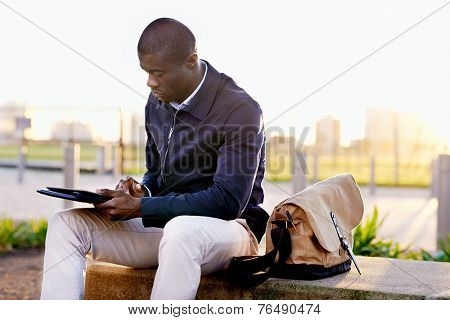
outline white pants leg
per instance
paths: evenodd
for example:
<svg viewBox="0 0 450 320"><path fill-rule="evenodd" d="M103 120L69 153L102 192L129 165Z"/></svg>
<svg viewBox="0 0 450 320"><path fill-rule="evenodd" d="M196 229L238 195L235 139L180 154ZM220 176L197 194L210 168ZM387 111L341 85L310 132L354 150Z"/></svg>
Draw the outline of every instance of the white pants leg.
<svg viewBox="0 0 450 320"><path fill-rule="evenodd" d="M41 295L41 299L82 299L84 291L84 279L83 275L86 265L86 255L90 254L93 260L113 263L138 268L147 268L159 265L151 294L152 299L194 299L196 294L201 274L207 274L226 267L227 263L232 256L256 254L258 247L255 236L251 233L243 219L228 221L205 217L183 216L172 219L164 229L156 228L144 228L141 219L132 219L127 221L115 222L109 220L89 209L70 209L54 213L49 221L44 262L44 271Z"/></svg>
<svg viewBox="0 0 450 320"><path fill-rule="evenodd" d="M82 299L84 292L84 280L83 273L86 267L86 255L89 254L93 260L113 263L138 268L157 267L158 246L164 231L158 228L144 228L141 219L132 219L127 221L113 222L95 212L91 209L70 209L54 213L49 219L44 258L44 270L41 294L41 299Z"/></svg>
<svg viewBox="0 0 450 320"><path fill-rule="evenodd" d="M151 299L195 299L201 276L226 268L230 259L234 256L257 254L258 250L258 244L256 238L249 229L244 219L228 221L208 217L190 216L179 216L168 222L164 229L164 234L161 240L159 254L159 267L154 281Z"/></svg>

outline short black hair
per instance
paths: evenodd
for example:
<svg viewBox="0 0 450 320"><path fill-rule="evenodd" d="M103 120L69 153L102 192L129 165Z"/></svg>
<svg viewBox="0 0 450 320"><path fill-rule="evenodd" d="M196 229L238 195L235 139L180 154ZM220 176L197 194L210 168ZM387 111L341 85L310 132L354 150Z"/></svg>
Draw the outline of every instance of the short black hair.
<svg viewBox="0 0 450 320"><path fill-rule="evenodd" d="M168 18L160 18L151 22L144 30L138 42L138 54L147 54L162 53L164 59L171 62L182 63L188 56L197 51L196 46L196 40L190 29L180 22L174 19Z"/></svg>

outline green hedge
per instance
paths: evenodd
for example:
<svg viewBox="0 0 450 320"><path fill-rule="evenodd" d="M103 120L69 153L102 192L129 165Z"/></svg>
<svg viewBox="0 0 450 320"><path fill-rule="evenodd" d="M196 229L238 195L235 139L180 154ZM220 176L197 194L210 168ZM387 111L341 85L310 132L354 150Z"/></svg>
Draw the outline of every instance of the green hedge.
<svg viewBox="0 0 450 320"><path fill-rule="evenodd" d="M16 222L11 219L0 219L0 253L10 252L14 249L35 248L44 248L47 229L47 221L43 220L36 220Z"/></svg>
<svg viewBox="0 0 450 320"><path fill-rule="evenodd" d="M366 219L364 224L359 225L355 230L354 235L354 243L353 252L357 255L376 257L384 257L402 259L406 259L430 261L450 262L450 233L446 242L443 240L439 242L439 249L434 255L423 249L416 251L410 250L410 245L403 247L397 242L390 240L382 239L378 237L377 233L385 219L379 220L378 211L377 207L375 207L372 215Z"/></svg>

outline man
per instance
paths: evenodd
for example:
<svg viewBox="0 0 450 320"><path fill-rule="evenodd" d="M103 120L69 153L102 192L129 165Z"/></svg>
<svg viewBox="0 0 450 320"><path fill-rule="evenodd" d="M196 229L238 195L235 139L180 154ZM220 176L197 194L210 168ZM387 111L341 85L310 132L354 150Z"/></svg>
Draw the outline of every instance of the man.
<svg viewBox="0 0 450 320"><path fill-rule="evenodd" d="M201 275L226 268L231 257L257 253L258 244L265 230L268 215L260 206L263 200L262 180L265 168L265 141L261 109L257 103L229 77L217 71L207 62L198 58L194 34L184 25L173 19L163 18L151 22L143 32L138 44L138 52L141 68L148 73L148 85L152 90L145 109L145 121L147 137L146 154L147 171L140 185L130 177L120 181L115 190L97 190L114 198L93 208L67 210L56 213L49 219L41 299L78 299L83 297L83 274L87 254L93 259L138 268L146 268L158 266L151 295L151 299L195 299Z"/></svg>

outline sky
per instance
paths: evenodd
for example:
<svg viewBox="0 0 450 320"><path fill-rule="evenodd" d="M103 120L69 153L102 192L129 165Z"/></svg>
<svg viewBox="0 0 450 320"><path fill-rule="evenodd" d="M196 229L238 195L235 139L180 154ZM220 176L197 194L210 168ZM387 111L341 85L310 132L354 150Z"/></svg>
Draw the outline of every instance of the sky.
<svg viewBox="0 0 450 320"><path fill-rule="evenodd" d="M199 56L212 64L216 69L229 75L259 103L263 110L266 129L288 134L289 127L294 127L297 138L304 127L311 126L322 116L329 114L342 120L343 140L362 138L364 131L364 115L367 108L390 108L403 112L415 113L441 135L450 140L450 128L446 114L450 106L450 4L384 47L392 39L446 3L442 1L196 1L23 1L0 0L0 105L12 101L20 101L32 106L67 109L80 108L84 110L105 108L144 111L145 98L150 91L146 84L146 73L140 69L136 51L138 38L147 24L159 17L175 18L188 26L196 36ZM286 112L299 101L304 102Z"/></svg>

